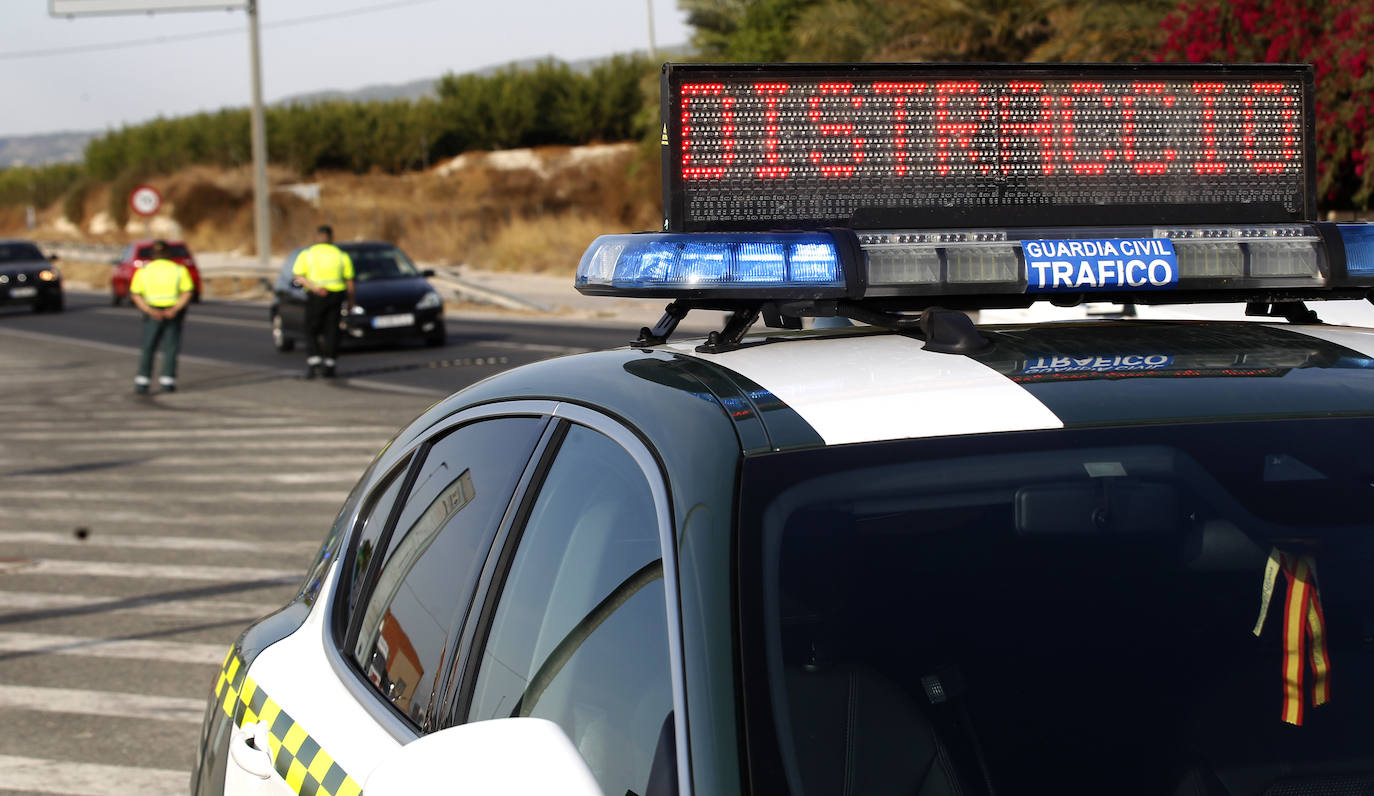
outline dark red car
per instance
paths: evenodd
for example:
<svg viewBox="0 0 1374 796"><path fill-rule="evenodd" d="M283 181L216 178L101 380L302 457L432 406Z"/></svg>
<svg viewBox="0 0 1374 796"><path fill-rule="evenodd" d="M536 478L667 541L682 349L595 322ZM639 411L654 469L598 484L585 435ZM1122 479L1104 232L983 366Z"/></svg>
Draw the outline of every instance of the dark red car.
<svg viewBox="0 0 1374 796"><path fill-rule="evenodd" d="M119 259L111 261L115 268L111 278L112 304L119 307L128 297L130 284L136 270L152 260L152 239L134 241L126 246ZM166 240L169 249L168 258L188 267L193 283L193 301L200 301L202 285L201 277L194 258L184 241Z"/></svg>

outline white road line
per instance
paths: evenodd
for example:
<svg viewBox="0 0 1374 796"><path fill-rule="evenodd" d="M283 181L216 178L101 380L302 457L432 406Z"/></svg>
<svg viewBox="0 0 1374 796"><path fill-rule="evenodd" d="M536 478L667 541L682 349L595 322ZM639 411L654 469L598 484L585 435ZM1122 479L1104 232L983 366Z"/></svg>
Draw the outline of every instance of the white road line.
<svg viewBox="0 0 1374 796"><path fill-rule="evenodd" d="M362 473L363 467L346 470L285 472L275 473L225 473L213 472L191 473L187 472L149 475L146 483L153 484L263 484L286 485L329 484L354 484ZM109 481L109 473L99 470L66 474L57 474L73 493L84 488L84 482L103 485ZM6 477L9 479L37 479L45 482L54 478L55 473L39 474L13 474Z"/></svg>
<svg viewBox="0 0 1374 796"><path fill-rule="evenodd" d="M146 535L131 535L96 533L80 539L70 533L34 531L12 531L0 530L0 543L30 543L43 545L105 547L178 551L211 551L298 555L308 555L320 546L315 542L282 542L176 536Z"/></svg>
<svg viewBox="0 0 1374 796"><path fill-rule="evenodd" d="M264 504L323 503L336 506L341 503L347 495L347 490L337 491L299 491L277 492L205 490L198 492L182 492L169 497L166 502L173 505L185 503L212 503L218 506L249 503ZM22 501L26 500L57 501L68 504L79 501L98 501L103 503L146 502L146 498L119 491L67 490L18 489L14 490L0 490L0 501ZM5 507L8 512L23 511L11 504ZM357 474L342 482L351 486ZM194 522L188 521L186 525L194 527Z"/></svg>
<svg viewBox="0 0 1374 796"><path fill-rule="evenodd" d="M298 513L276 512L260 514L202 514L191 520L179 513L167 514L96 507L81 509L28 509L9 506L6 513L0 516L0 524L20 524L25 531L37 521L86 525L95 524L105 527L115 524L170 525L185 529L228 526L241 528L262 525L280 526L292 522L302 528L318 529L321 539L333 514L327 515L321 510Z"/></svg>
<svg viewBox="0 0 1374 796"><path fill-rule="evenodd" d="M133 792L144 796L183 795L189 787L189 776L187 771L70 762L72 761L0 755L0 781L5 789L66 796L125 796Z"/></svg>
<svg viewBox="0 0 1374 796"><path fill-rule="evenodd" d="M167 418L144 409L138 412L94 414L82 412L79 416L69 419L16 419L6 422L6 431L31 431L72 428L78 425L96 430L114 429L168 428ZM248 417L233 417L214 420L178 418L176 428L253 428L276 429L298 425L309 425L314 419L303 416L296 418L276 416L256 418ZM11 406L10 411L27 411L38 417L51 417L54 413L51 406L37 406L24 409Z"/></svg>
<svg viewBox="0 0 1374 796"><path fill-rule="evenodd" d="M205 712L206 698L197 699L60 688L17 686L0 684L0 709L15 709L41 712L113 717L132 720L150 720L182 722L200 724Z"/></svg>
<svg viewBox="0 0 1374 796"><path fill-rule="evenodd" d="M33 558L0 562L0 573L29 575L127 578L235 582L247 582L279 579L285 583L297 581L304 577L304 571L253 567L233 567L198 565L167 565L136 563L117 563L98 561L78 561L58 559Z"/></svg>
<svg viewBox="0 0 1374 796"><path fill-rule="evenodd" d="M247 622L271 612L281 606L237 601L205 600L182 600L168 601L153 597L137 597L127 598L0 590L0 609L12 611L59 611L73 609L72 613L81 613L80 609L95 608L99 612L125 612L145 615L223 620L240 618ZM113 604L130 606L114 608Z"/></svg>
<svg viewBox="0 0 1374 796"><path fill-rule="evenodd" d="M255 321L244 319L229 318L196 311L193 309L187 314L185 322L188 327L192 327L206 323L257 329L263 331L265 340L270 331L270 325L266 319ZM130 316L129 312L113 308L101 308L90 311L96 314L109 315Z"/></svg>
<svg viewBox="0 0 1374 796"><path fill-rule="evenodd" d="M264 454L261 450L257 455L191 456L158 456L136 463L140 467L156 467L203 468L210 465L216 468L239 467L259 468L265 464L280 467L314 468L323 465L336 466L357 465L359 472L374 459L373 453L359 453L298 456ZM204 447L197 444L197 449ZM298 447L292 443L291 448Z"/></svg>
<svg viewBox="0 0 1374 796"><path fill-rule="evenodd" d="M357 437L291 440L288 447L293 451L308 450L346 450L350 452L374 454L390 438L379 435L372 438L365 436ZM88 451L169 451L178 452L185 449L175 439L161 442L81 442L63 445L62 449L67 452ZM196 441L196 451L225 450L248 450L269 455L272 449L260 441L224 440L205 439ZM333 454L321 453L320 458L326 458ZM91 431L91 435L104 432Z"/></svg>
<svg viewBox="0 0 1374 796"><path fill-rule="evenodd" d="M597 350L593 348L577 347L543 344L490 340L473 342L473 347L490 347L514 350L544 352L567 355L590 352Z"/></svg>
<svg viewBox="0 0 1374 796"><path fill-rule="evenodd" d="M17 632L0 632L0 652L75 655L80 656L219 666L224 660L228 647L223 644L212 644L131 639L116 639ZM0 776L0 782L6 781Z"/></svg>
<svg viewBox="0 0 1374 796"><path fill-rule="evenodd" d="M395 431L394 427L377 425L341 426L300 426L234 428L200 427L181 429L162 428L135 430L113 429L98 430L99 435L105 439L150 439L165 438L183 440L209 438L231 438L265 436L278 437L285 435L317 436L334 434L354 436L371 433L382 434ZM69 429L52 431L4 433L7 439L37 441L88 438L94 431L87 429Z"/></svg>

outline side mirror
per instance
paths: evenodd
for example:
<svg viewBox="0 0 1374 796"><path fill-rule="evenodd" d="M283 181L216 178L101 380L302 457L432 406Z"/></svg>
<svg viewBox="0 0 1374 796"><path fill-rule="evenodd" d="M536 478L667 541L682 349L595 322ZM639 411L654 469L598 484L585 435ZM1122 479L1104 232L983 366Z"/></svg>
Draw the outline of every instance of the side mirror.
<svg viewBox="0 0 1374 796"><path fill-rule="evenodd" d="M422 270L421 275L426 278L435 277L436 273L434 269L431 268Z"/></svg>
<svg viewBox="0 0 1374 796"><path fill-rule="evenodd" d="M363 790L368 796L407 796L444 791L451 783L462 782L462 792L492 796L525 796L529 794L558 794L562 796L602 796L602 791L584 760L559 726L543 719L509 718L469 723L427 735L405 746L375 768L366 780Z"/></svg>
<svg viewBox="0 0 1374 796"><path fill-rule="evenodd" d="M47 260L55 262L59 260L59 255L55 253L51 253L47 255Z"/></svg>

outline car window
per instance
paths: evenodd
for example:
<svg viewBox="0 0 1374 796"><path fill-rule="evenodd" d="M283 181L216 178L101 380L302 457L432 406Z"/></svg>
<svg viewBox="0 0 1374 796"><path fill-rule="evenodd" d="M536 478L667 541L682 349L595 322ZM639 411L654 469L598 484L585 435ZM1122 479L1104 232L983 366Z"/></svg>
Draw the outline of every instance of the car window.
<svg viewBox="0 0 1374 796"><path fill-rule="evenodd" d="M751 750L766 755L774 731L786 778L758 781L755 793L957 792L969 783L986 793L1129 794L1211 792L1209 783L1247 782L1229 793L1296 793L1371 767L1374 653L1374 525L1368 509L1369 466L1359 441L1374 432L1371 418L1323 418L1235 423L1199 423L981 435L826 448L746 460L740 487L742 541L737 558L743 659L768 664L742 667ZM1323 705L1316 658L1304 693L1304 632L1346 686ZM1271 574L1273 606L1262 611L1269 557L1283 557ZM1315 572L1310 591L1293 588L1301 566Z"/></svg>
<svg viewBox="0 0 1374 796"><path fill-rule="evenodd" d="M169 258L187 258L191 256L187 246L180 244L169 244L166 255L165 256ZM154 257L152 246L139 247L137 257L147 259Z"/></svg>
<svg viewBox="0 0 1374 796"><path fill-rule="evenodd" d="M357 666L394 706L422 727L428 721L433 685L449 649L449 633L468 611L474 585L495 533L545 423L542 418L503 418L466 425L436 441L426 455L385 546L385 557L365 596L358 598L363 607L352 656ZM359 555L371 529L364 528Z"/></svg>
<svg viewBox="0 0 1374 796"><path fill-rule="evenodd" d="M358 516L358 523L363 526L373 521L374 517L379 518L375 524L379 529L395 500L394 493L409 460L407 455L371 492L365 489L377 464L375 458L342 505L314 561L308 569L298 596L313 604L341 544L348 539L347 530L358 506L366 499L366 507ZM345 572L342 582L349 584L350 592L356 577ZM360 569L365 570L365 563Z"/></svg>
<svg viewBox="0 0 1374 796"><path fill-rule="evenodd" d="M294 288L294 278L293 267L300 250L297 250L290 253L286 258L277 278L276 289L281 290L289 290Z"/></svg>
<svg viewBox="0 0 1374 796"><path fill-rule="evenodd" d="M30 243L6 243L0 245L0 262L13 262L41 260L45 259L40 250Z"/></svg>
<svg viewBox="0 0 1374 796"><path fill-rule="evenodd" d="M340 581L348 596L347 609L351 616L359 596L358 582L366 572L404 481L405 466L399 466L390 473L387 478L371 495L356 524L357 541L352 559L347 564Z"/></svg>
<svg viewBox="0 0 1374 796"><path fill-rule="evenodd" d="M580 426L572 426L542 486L511 563L481 657L468 721L527 715L553 720L565 730L595 773L604 793L645 794L660 738L671 723L672 696L664 592L657 518L649 483L629 453L607 437Z"/></svg>
<svg viewBox="0 0 1374 796"><path fill-rule="evenodd" d="M412 278L420 276L419 272L406 256L397 248L367 248L353 251L350 255L354 265L355 277L358 282L378 280Z"/></svg>

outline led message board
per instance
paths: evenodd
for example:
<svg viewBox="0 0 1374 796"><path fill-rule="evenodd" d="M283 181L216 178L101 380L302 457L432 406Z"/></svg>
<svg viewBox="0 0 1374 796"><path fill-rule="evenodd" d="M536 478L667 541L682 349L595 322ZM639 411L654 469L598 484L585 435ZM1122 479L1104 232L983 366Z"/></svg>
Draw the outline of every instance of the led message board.
<svg viewBox="0 0 1374 796"><path fill-rule="evenodd" d="M1311 67L1290 65L666 65L663 74L664 228L675 231L725 230L844 226L860 229L1051 224L1270 223L1312 220L1316 214Z"/></svg>

